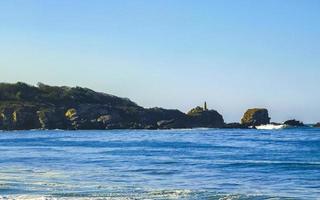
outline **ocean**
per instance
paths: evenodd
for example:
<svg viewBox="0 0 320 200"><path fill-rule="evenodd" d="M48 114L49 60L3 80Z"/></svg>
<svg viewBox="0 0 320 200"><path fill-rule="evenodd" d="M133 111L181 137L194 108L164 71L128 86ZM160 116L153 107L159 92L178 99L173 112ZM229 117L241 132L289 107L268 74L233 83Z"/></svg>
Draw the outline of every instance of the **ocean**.
<svg viewBox="0 0 320 200"><path fill-rule="evenodd" d="M123 130L89 131L63 131L59 130L47 131L43 130L0 132L0 199L37 199L42 200L79 199L152 200L168 200L172 199L191 200L259 200L269 199L275 200L290 199L320 199L320 129L310 128L297 128L293 129L269 130L213 129L173 130Z"/></svg>

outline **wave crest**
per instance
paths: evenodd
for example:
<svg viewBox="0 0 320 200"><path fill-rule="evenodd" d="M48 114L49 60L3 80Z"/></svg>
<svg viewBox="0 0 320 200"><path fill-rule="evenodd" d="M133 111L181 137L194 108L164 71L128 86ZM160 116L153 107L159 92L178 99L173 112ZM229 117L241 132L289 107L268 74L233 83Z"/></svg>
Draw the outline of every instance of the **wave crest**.
<svg viewBox="0 0 320 200"><path fill-rule="evenodd" d="M283 129L289 127L286 125L282 124L278 125L272 124L268 124L264 125L256 126L256 129L269 130Z"/></svg>

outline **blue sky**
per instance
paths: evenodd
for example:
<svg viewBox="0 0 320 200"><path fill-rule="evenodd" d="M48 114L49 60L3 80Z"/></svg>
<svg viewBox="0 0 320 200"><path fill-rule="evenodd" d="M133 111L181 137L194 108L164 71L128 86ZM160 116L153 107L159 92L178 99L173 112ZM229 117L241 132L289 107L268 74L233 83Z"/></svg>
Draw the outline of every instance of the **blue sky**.
<svg viewBox="0 0 320 200"><path fill-rule="evenodd" d="M249 0L223 0L219 1L209 0L98 0L83 1L79 0L5 0L0 2L0 77L2 82L13 82L22 81L32 84L39 82L56 85L82 86L124 97L128 97L142 106L149 107L158 106L168 108L177 108L185 112L192 107L207 101L209 107L217 110L224 115L225 121L238 121L245 110L251 107L264 107L268 108L273 121L282 121L289 118L295 118L309 122L320 121L320 37L320 1L314 0Z"/></svg>

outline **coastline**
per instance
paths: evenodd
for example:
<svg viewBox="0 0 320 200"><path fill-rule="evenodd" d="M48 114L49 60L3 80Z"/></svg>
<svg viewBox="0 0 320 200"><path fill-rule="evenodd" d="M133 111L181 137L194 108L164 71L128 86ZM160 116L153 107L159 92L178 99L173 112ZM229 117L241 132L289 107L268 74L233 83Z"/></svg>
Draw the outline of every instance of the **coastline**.
<svg viewBox="0 0 320 200"><path fill-rule="evenodd" d="M240 122L226 123L222 115L217 111L213 109L209 109L206 102L201 106L197 106L186 113L174 109L154 108L144 108L127 98L122 98L104 93L94 91L87 88L61 86L63 87L51 86L39 83L37 87L19 82L15 84L0 83L0 130L14 130L47 129L51 130L55 129L70 130L101 130L134 129L138 130L145 129L151 130L164 129L202 128L235 128L242 129L255 128L260 126L269 124L274 126L285 125L292 127L304 127L304 123L294 119L288 120L283 123L275 123L270 121L269 113L266 108L252 108L247 110L243 115ZM320 127L319 123L313 127Z"/></svg>

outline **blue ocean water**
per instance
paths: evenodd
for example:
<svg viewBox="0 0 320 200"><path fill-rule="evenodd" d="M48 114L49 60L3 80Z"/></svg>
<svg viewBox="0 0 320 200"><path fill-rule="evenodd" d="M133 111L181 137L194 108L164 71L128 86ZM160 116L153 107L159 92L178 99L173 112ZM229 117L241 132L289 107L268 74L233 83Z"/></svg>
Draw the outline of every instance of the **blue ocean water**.
<svg viewBox="0 0 320 200"><path fill-rule="evenodd" d="M299 129L268 130L206 129L180 130L125 130L103 131L44 131L40 130L26 131L0 132L0 199L151 199L216 200L239 199L320 199L320 129L303 128Z"/></svg>

